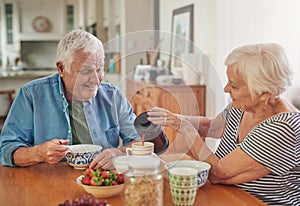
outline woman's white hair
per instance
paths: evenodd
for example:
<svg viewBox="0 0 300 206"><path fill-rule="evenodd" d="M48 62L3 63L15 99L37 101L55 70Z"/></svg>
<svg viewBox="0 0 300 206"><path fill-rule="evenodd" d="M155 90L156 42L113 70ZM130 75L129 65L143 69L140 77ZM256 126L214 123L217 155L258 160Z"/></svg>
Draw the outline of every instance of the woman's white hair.
<svg viewBox="0 0 300 206"><path fill-rule="evenodd" d="M96 37L92 34L83 30L74 30L70 32L65 36L62 38L58 44L57 51L57 61L61 61L68 72L70 72L72 61L73 63L75 53L79 50L81 50L85 53L89 53L93 54L99 52L100 52L102 58L104 59L104 51L102 42Z"/></svg>
<svg viewBox="0 0 300 206"><path fill-rule="evenodd" d="M266 92L270 93L275 97L283 93L292 83L292 79L293 73L290 66L285 53L283 47L276 43L267 43L261 44L248 45L236 48L229 54L225 60L225 66L232 66L237 73L240 74L248 86L251 96L260 95Z"/></svg>

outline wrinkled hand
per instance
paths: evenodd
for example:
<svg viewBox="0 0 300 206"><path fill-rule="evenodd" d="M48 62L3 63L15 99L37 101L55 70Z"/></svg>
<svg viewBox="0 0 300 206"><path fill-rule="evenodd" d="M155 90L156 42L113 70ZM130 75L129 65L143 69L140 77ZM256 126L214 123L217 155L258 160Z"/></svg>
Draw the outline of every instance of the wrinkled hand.
<svg viewBox="0 0 300 206"><path fill-rule="evenodd" d="M181 119L179 115L172 113L169 111L165 109L157 107L154 107L147 112L148 117L149 115L148 120L150 121L154 124L166 126L168 126L172 128L177 131L180 129L181 121Z"/></svg>
<svg viewBox="0 0 300 206"><path fill-rule="evenodd" d="M172 128L178 132L184 135L198 135L198 132L196 128L185 118L184 118L180 115L172 113L169 111L165 109L157 107L154 107L147 112L148 116L148 120L155 124L159 125L168 126Z"/></svg>
<svg viewBox="0 0 300 206"><path fill-rule="evenodd" d="M110 149L106 149L103 151L98 155L94 158L89 167L93 169L103 168L106 169L110 170L114 169L114 164L113 166L112 160L114 157L123 155L123 154L119 149L115 148L108 148Z"/></svg>
<svg viewBox="0 0 300 206"><path fill-rule="evenodd" d="M38 155L42 156L43 162L46 162L50 164L54 164L60 162L61 159L63 159L67 152L70 148L69 144L68 146L69 140L57 139L53 139L55 140L48 141L38 146Z"/></svg>

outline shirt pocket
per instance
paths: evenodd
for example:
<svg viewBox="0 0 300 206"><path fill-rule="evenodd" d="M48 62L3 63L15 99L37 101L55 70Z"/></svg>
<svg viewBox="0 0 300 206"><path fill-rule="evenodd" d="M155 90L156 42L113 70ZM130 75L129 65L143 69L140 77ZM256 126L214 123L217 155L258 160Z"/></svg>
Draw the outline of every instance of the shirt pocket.
<svg viewBox="0 0 300 206"><path fill-rule="evenodd" d="M114 127L107 130L105 132L107 139L107 140L112 146L113 147L118 147L119 145L119 139L120 127L118 126L116 127Z"/></svg>

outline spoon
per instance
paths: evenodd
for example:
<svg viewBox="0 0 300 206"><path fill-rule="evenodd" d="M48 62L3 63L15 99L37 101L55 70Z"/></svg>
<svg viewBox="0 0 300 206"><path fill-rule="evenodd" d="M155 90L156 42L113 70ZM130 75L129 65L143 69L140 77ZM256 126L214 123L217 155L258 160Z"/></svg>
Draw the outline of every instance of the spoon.
<svg viewBox="0 0 300 206"><path fill-rule="evenodd" d="M152 153L154 157L155 157L160 160L160 161L166 165L167 164L168 164L165 160L161 159L157 154L153 153Z"/></svg>

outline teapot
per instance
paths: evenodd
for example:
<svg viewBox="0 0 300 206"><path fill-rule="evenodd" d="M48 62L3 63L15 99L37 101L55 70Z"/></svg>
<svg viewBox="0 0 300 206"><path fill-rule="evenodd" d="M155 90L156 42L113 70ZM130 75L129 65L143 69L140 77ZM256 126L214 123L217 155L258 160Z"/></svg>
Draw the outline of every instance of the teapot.
<svg viewBox="0 0 300 206"><path fill-rule="evenodd" d="M134 122L134 126L140 136L144 137L144 141L146 142L150 142L154 143L154 153L158 155L161 154L166 151L169 145L169 141L161 125L157 125L147 120L148 114L147 116L147 112L144 112L137 116L137 117Z"/></svg>

